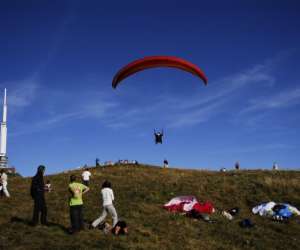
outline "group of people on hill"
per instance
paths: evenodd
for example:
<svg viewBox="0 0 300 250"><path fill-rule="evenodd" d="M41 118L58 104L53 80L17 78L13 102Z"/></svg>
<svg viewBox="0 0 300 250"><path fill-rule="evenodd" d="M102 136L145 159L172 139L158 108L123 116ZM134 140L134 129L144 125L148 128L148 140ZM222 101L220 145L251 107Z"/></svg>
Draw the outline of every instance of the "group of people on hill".
<svg viewBox="0 0 300 250"><path fill-rule="evenodd" d="M240 170L240 164L238 160L237 162L235 162L234 166L235 170ZM272 168L274 170L278 170L279 168L277 163L275 162L274 161ZM222 172L226 172L228 170L224 167L223 167L219 170Z"/></svg>
<svg viewBox="0 0 300 250"><path fill-rule="evenodd" d="M105 166L122 165L139 165L139 162L136 160L130 160L126 159L124 160L120 159L116 162L110 161L105 161L102 165L100 162L99 158L96 158L95 163L96 161L96 167L100 167L100 166L104 167ZM163 162L163 168L168 168L169 166L168 160L166 159L164 159ZM84 168L88 168L88 166L86 164L82 167Z"/></svg>
<svg viewBox="0 0 300 250"><path fill-rule="evenodd" d="M92 173L87 168L82 174L82 183L76 175L71 175L68 190L70 194L69 200L70 216L70 222L71 226L69 232L72 234L76 233L84 229L83 197L86 193L90 191L89 184ZM99 225L106 233L111 232L116 235L128 233L126 222L118 220L118 216L115 208L113 204L114 196L111 183L109 181L105 180L102 185L101 191L103 203L103 210L101 216L92 222L89 229L97 228ZM39 216L42 225L48 226L47 215L47 208L45 198L45 192L48 191L47 186L50 182L45 185L44 180L45 166L39 165L36 175L32 178L31 189L31 193L34 203L33 215L31 224L34 226L38 224L39 220ZM112 226L105 222L104 221L108 214L112 215L113 222Z"/></svg>

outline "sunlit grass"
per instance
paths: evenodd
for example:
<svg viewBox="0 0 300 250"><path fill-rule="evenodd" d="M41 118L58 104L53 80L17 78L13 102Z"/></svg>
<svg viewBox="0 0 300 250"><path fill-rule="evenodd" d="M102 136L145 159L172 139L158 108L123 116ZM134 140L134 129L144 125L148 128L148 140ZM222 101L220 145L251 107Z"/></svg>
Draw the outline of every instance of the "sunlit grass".
<svg viewBox="0 0 300 250"><path fill-rule="evenodd" d="M204 171L171 169L163 169L146 166L114 166L103 168L92 168L91 190L84 198L84 215L87 223L98 217L101 212L101 203L100 190L102 182L106 179L111 180L116 198L115 204L119 217L125 220L129 226L129 236L117 237L105 235L99 230L86 230L76 235L68 235L65 230L69 227L68 182L71 173L81 174L79 170L72 172L44 177L52 182L53 192L46 194L49 216L49 221L54 224L49 227L31 227L27 223L31 218L33 204L29 194L30 178L13 177L9 179L9 190L13 198L0 200L0 249L300 249L300 219L294 218L287 224L274 222L267 218L262 218L251 215L251 208L258 203L271 200L282 202L289 202L300 208L300 171L250 171L228 172L224 173ZM216 224L210 224L203 221L196 221L181 215L168 213L160 207L173 196L195 194L200 201L211 200L219 211L237 206L241 208L240 214L234 221L229 221L222 217L218 211L214 216ZM257 225L251 229L241 229L237 223L244 218L250 218Z"/></svg>

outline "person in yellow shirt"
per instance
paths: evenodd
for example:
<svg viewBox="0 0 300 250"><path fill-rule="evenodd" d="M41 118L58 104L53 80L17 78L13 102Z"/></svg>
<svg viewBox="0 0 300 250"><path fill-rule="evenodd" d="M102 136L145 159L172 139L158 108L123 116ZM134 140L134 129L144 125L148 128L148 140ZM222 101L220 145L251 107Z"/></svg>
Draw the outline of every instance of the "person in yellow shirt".
<svg viewBox="0 0 300 250"><path fill-rule="evenodd" d="M69 191L71 195L69 200L70 212L70 216L71 226L70 233L72 234L78 232L83 229L84 229L83 216L83 202L82 195L89 191L89 188L81 183L76 181L76 176L71 174L70 178Z"/></svg>

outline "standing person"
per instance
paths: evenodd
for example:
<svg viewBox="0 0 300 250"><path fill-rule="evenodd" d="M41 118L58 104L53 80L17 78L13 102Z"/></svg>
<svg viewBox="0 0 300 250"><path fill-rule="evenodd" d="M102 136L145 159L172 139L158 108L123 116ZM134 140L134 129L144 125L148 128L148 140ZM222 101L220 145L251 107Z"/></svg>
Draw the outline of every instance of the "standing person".
<svg viewBox="0 0 300 250"><path fill-rule="evenodd" d="M1 179L0 177L1 184L0 191L4 191L3 192L6 197L10 197L10 195L7 189L7 183L8 185L7 180L8 179L7 175L3 169L2 169L0 173L1 173Z"/></svg>
<svg viewBox="0 0 300 250"><path fill-rule="evenodd" d="M32 225L35 226L38 224L39 219L39 215L41 212L41 224L43 225L47 225L47 208L45 200L45 189L44 178L43 178L45 170L45 166L42 165L38 166L38 167L36 175L32 178L31 187L31 195L34 201L34 208L33 212Z"/></svg>
<svg viewBox="0 0 300 250"><path fill-rule="evenodd" d="M238 160L235 164L235 169L238 170L240 169L240 164Z"/></svg>
<svg viewBox="0 0 300 250"><path fill-rule="evenodd" d="M116 210L113 204L114 198L114 194L112 189L111 188L111 184L110 182L106 180L102 185L102 189L101 191L103 203L103 211L100 217L94 221L93 222L91 226L92 228L96 228L99 224L103 222L107 215L108 212L112 217L113 221L113 226L114 228L118 221L118 218Z"/></svg>
<svg viewBox="0 0 300 250"><path fill-rule="evenodd" d="M278 165L275 161L273 164L273 170L278 170Z"/></svg>
<svg viewBox="0 0 300 250"><path fill-rule="evenodd" d="M91 171L90 173L89 169L85 169L87 170L84 170L83 174L82 172L82 177L83 183L85 186L89 186L90 176L91 178Z"/></svg>
<svg viewBox="0 0 300 250"><path fill-rule="evenodd" d="M71 228L70 233L74 233L78 232L83 229L84 229L83 216L83 202L82 195L89 191L89 188L81 183L77 182L76 181L76 176L71 174L70 178L69 191L71 195L69 202L70 210L70 214Z"/></svg>
<svg viewBox="0 0 300 250"><path fill-rule="evenodd" d="M168 168L169 165L167 164L169 164L167 160L168 159L164 159L163 163L163 167L166 168Z"/></svg>

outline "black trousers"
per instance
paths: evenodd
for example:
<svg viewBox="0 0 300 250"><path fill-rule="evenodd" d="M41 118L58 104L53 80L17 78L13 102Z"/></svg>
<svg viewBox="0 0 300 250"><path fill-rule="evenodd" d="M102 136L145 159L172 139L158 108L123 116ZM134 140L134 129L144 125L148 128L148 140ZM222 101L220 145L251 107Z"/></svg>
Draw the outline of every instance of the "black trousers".
<svg viewBox="0 0 300 250"><path fill-rule="evenodd" d="M83 181L83 183L85 186L89 186L89 181Z"/></svg>
<svg viewBox="0 0 300 250"><path fill-rule="evenodd" d="M34 206L32 222L34 225L38 223L39 219L39 215L41 212L41 219L40 217L41 224L47 224L47 209L45 199L44 197L38 197L34 198Z"/></svg>
<svg viewBox="0 0 300 250"><path fill-rule="evenodd" d="M70 206L70 218L72 231L79 231L83 229L84 229L83 214L83 205L73 205L75 206Z"/></svg>

